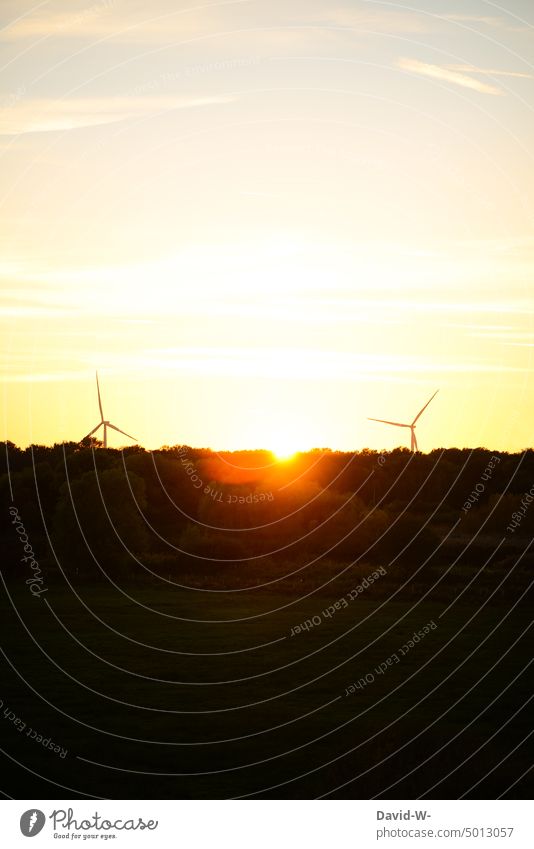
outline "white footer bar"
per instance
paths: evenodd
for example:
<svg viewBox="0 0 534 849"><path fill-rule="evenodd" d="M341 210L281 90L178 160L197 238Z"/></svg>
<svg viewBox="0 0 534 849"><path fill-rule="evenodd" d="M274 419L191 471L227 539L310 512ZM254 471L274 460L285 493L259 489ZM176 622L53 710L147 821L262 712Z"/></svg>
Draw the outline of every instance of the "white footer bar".
<svg viewBox="0 0 534 849"><path fill-rule="evenodd" d="M435 847L492 847L530 849L534 846L534 827L532 823L532 805L527 801L285 801L269 800L225 801L171 800L65 801L7 800L0 803L0 845L6 847L80 845L130 847L183 847L189 849L333 849L380 847ZM28 844L28 838L35 838L35 844Z"/></svg>

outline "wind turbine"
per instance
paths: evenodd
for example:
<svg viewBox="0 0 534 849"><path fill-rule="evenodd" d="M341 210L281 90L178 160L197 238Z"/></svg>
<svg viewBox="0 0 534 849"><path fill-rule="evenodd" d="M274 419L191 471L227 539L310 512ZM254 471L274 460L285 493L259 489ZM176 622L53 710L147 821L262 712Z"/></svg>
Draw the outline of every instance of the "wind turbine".
<svg viewBox="0 0 534 849"><path fill-rule="evenodd" d="M83 439L86 439L93 435L99 428L103 426L103 447L107 449L107 431L108 427L126 436L136 442L138 441L132 436L126 433L114 425L109 421L104 419L103 409L100 392L98 376L98 372L96 372L96 377L98 400L101 418L99 424Z"/></svg>
<svg viewBox="0 0 534 849"><path fill-rule="evenodd" d="M439 390L436 391L419 412L414 419L411 424L400 423L372 418L367 419L399 427L410 428L411 434L411 452L418 452L418 447L415 432L416 423L426 409L437 394Z"/></svg>

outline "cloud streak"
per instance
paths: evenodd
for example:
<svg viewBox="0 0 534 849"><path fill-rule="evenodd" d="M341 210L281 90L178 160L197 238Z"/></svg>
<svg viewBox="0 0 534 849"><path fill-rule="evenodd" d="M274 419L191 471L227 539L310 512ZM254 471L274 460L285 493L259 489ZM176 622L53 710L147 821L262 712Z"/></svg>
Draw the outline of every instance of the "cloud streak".
<svg viewBox="0 0 534 849"><path fill-rule="evenodd" d="M472 23L495 28L506 26L506 22L502 18L495 16L472 15L458 13L460 14L447 14L440 16L446 20L461 23Z"/></svg>
<svg viewBox="0 0 534 849"><path fill-rule="evenodd" d="M412 34L429 32L429 21L422 16L408 11L397 11L393 10L353 8L346 6L342 6L329 9L323 14L316 17L316 21L332 26L390 34Z"/></svg>
<svg viewBox="0 0 534 849"><path fill-rule="evenodd" d="M498 96L503 94L502 90L495 86L477 79L465 73L453 70L448 66L443 66L432 64L422 62L418 60L407 58L401 58L398 63L399 67L405 71L449 83L478 92L478 93Z"/></svg>
<svg viewBox="0 0 534 849"><path fill-rule="evenodd" d="M220 7L240 5L248 0L226 0L171 10L157 15L150 14L150 5L141 6L128 0L124 3L119 0L97 0L93 4L77 11L61 12L51 11L47 13L22 16L0 30L0 41L16 42L32 39L56 38L89 40L110 38L122 42L141 43L155 41L166 41L170 38L183 38L202 34L209 23L214 25L220 17ZM153 8L157 10L158 3Z"/></svg>
<svg viewBox="0 0 534 849"><path fill-rule="evenodd" d="M185 97L121 97L99 98L73 98L62 100L42 98L38 99L23 99L0 111L0 135L17 135L25 133L57 132L109 124L129 119L152 115L159 112L232 102L235 98L226 96Z"/></svg>
<svg viewBox="0 0 534 849"><path fill-rule="evenodd" d="M447 69L455 72L476 74L487 76L508 77L530 79L534 78L532 74L521 72L492 69L479 68L469 65L446 65Z"/></svg>
<svg viewBox="0 0 534 849"><path fill-rule="evenodd" d="M485 27L489 29L496 29L513 33L522 33L531 31L531 26L524 20L510 11L508 14L513 18L516 23L511 22L510 20L501 16L458 14L448 14L436 16L444 20L454 23L463 24L467 25L471 24L477 27Z"/></svg>
<svg viewBox="0 0 534 849"><path fill-rule="evenodd" d="M17 41L29 38L37 38L55 36L71 37L76 36L90 37L109 34L111 27L116 27L116 22L110 17L113 0L101 0L91 6L77 12L54 12L43 15L28 15L19 17L13 22L0 30L0 39L4 41Z"/></svg>

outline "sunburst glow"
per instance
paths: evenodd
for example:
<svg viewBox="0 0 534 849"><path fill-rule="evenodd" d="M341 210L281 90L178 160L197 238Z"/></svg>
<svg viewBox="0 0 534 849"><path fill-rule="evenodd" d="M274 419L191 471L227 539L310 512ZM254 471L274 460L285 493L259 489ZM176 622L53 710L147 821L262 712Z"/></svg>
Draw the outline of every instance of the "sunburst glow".
<svg viewBox="0 0 534 849"><path fill-rule="evenodd" d="M280 462L287 461L293 458L298 451L305 450L302 446L302 436L299 441L299 434L294 431L289 427L285 428L282 427L278 432L271 434L269 442L269 448L276 460Z"/></svg>
<svg viewBox="0 0 534 849"><path fill-rule="evenodd" d="M297 452L296 448L287 446L289 447L281 447L272 451L277 461L282 462L287 461L293 458Z"/></svg>

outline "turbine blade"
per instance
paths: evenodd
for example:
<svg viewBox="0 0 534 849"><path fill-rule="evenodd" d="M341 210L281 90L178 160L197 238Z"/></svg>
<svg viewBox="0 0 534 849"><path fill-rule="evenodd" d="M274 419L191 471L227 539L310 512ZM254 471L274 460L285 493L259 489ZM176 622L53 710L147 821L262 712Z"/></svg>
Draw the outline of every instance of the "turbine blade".
<svg viewBox="0 0 534 849"><path fill-rule="evenodd" d="M102 404L100 392L98 376L98 372L96 372L96 380L97 386L98 400L101 417L102 422L104 419L103 409Z"/></svg>
<svg viewBox="0 0 534 849"><path fill-rule="evenodd" d="M391 425L402 427L412 427L408 424L394 422L386 420L382 420L374 418L368 418L368 420L384 423Z"/></svg>
<svg viewBox="0 0 534 849"><path fill-rule="evenodd" d="M102 425L101 421L91 432L84 437L84 439L86 439L93 435Z"/></svg>
<svg viewBox="0 0 534 849"><path fill-rule="evenodd" d="M428 406L437 394L439 390L436 390L436 391L429 400L420 411L415 418L412 423L412 425L416 425L415 424Z"/></svg>
<svg viewBox="0 0 534 849"><path fill-rule="evenodd" d="M128 434L117 427L110 423L108 423L108 427L109 427L126 436L136 442L138 441L136 438Z"/></svg>

